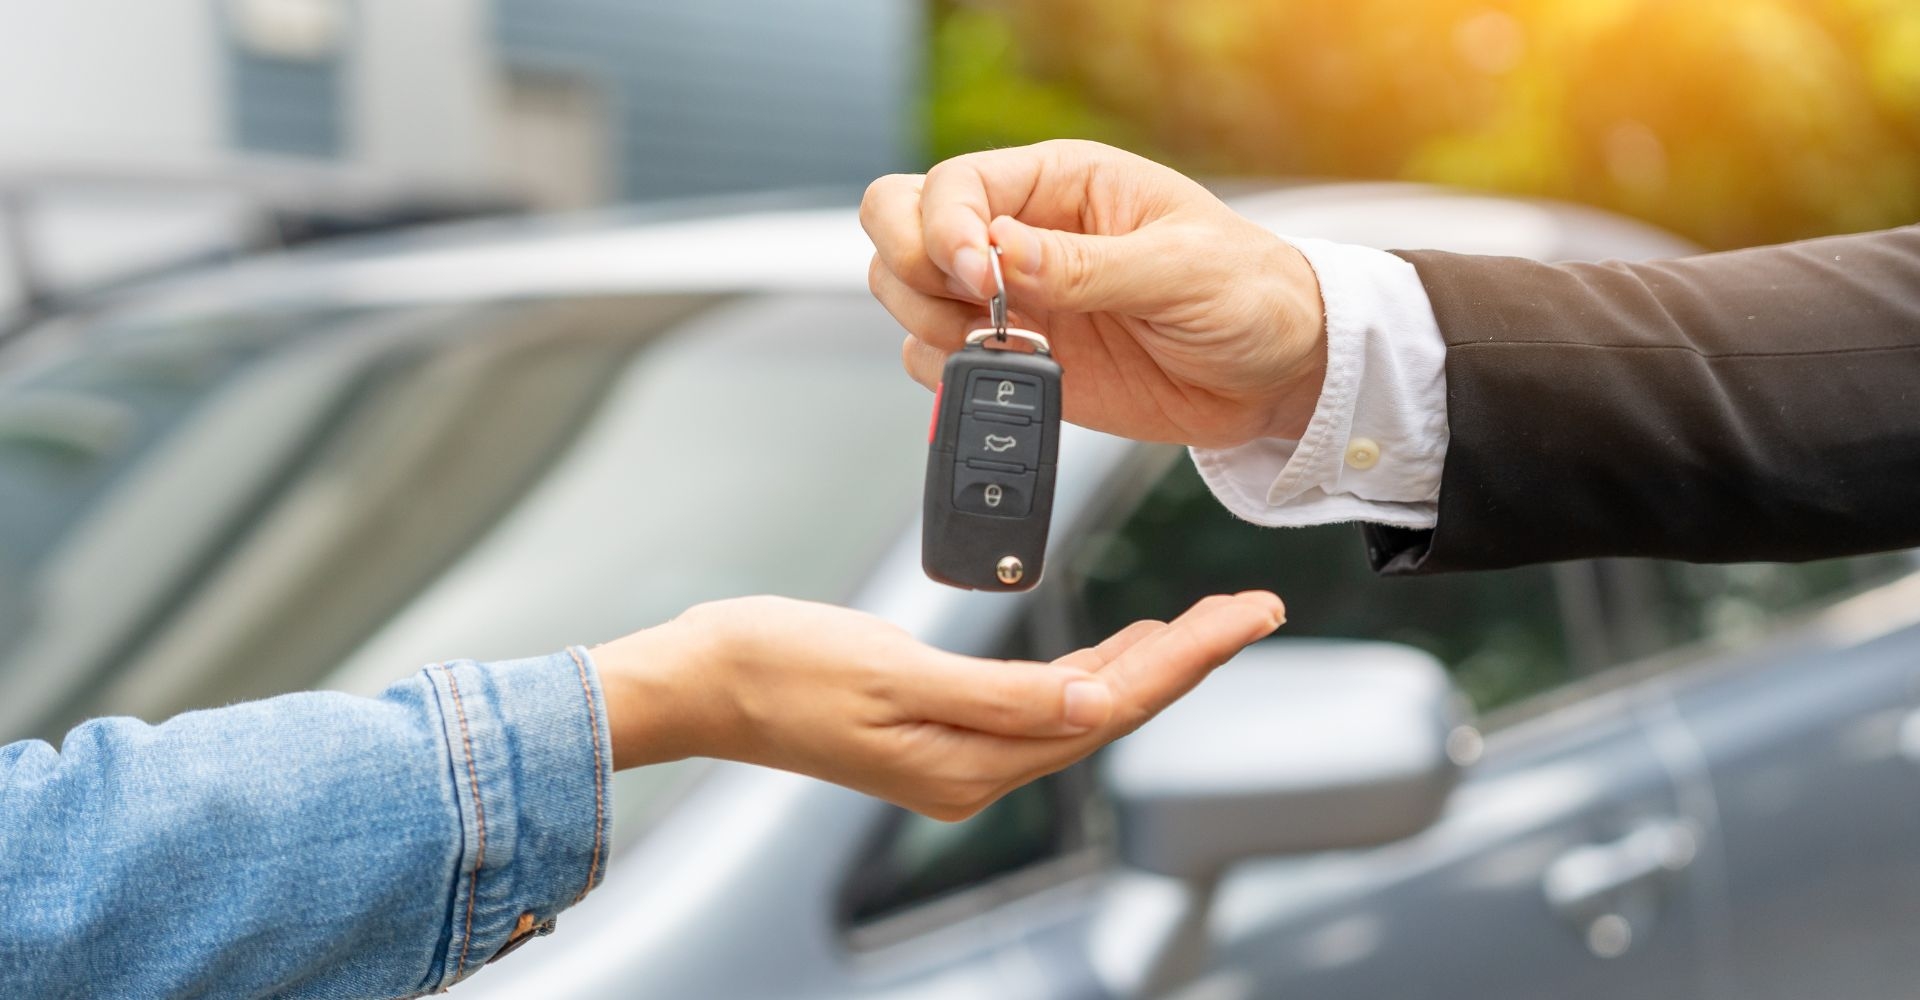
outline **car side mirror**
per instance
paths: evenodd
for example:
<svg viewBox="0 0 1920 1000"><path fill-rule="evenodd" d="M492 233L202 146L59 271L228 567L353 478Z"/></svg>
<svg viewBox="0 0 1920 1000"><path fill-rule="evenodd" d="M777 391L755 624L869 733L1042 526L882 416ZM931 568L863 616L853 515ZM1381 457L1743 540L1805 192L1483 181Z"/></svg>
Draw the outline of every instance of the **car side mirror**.
<svg viewBox="0 0 1920 1000"><path fill-rule="evenodd" d="M1414 648L1384 643L1281 639L1252 645L1187 696L1104 754L1101 773L1117 809L1120 860L1137 871L1132 883L1117 887L1094 934L1096 966L1117 996L1158 996L1188 981L1205 967L1209 952L1208 919L1220 874L1235 862L1260 857L1384 844L1420 832L1438 819L1464 760L1478 752L1479 735L1462 723L1463 705L1439 661Z"/></svg>
<svg viewBox="0 0 1920 1000"><path fill-rule="evenodd" d="M1419 650L1395 644L1281 639L1258 642L1133 735L1116 743L1103 758L1104 780L1117 806L1121 859L1134 868L1191 881L1211 880L1228 866L1248 858L1382 844L1417 833L1436 820L1459 774L1447 744L1461 721L1460 702L1440 662Z"/></svg>

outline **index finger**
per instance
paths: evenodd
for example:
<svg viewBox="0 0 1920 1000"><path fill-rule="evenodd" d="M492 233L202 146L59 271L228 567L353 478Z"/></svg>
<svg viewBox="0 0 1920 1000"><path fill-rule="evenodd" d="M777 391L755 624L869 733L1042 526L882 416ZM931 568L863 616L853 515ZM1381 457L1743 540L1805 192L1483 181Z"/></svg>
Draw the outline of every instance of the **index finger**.
<svg viewBox="0 0 1920 1000"><path fill-rule="evenodd" d="M1082 735L1035 739L992 733L969 733L965 755L970 769L1001 782L996 796L1045 774L1062 769L1145 723L1249 644L1273 632L1284 620L1284 604L1272 593L1253 591L1231 596L1206 597L1170 624L1140 623L1109 640L1100 650L1082 650L1054 663L1097 671L1115 689L1114 713L1108 724ZM1111 656L1104 666L1097 665L1103 652Z"/></svg>
<svg viewBox="0 0 1920 1000"><path fill-rule="evenodd" d="M868 187L861 201L860 222L876 250L875 264L870 269L870 289L885 302L883 282L889 282L927 296L960 296L949 276L928 261L921 221L920 197L924 179L923 175L891 174L876 179Z"/></svg>
<svg viewBox="0 0 1920 1000"><path fill-rule="evenodd" d="M1114 686L1116 695L1115 721L1123 731L1101 733L1106 740L1132 730L1175 701L1246 646L1270 634L1284 622L1285 607L1277 596L1261 590L1230 596L1214 596L1203 599L1163 629L1132 646L1101 671L1101 677Z"/></svg>
<svg viewBox="0 0 1920 1000"><path fill-rule="evenodd" d="M1097 144L1058 140L1028 146L969 153L944 161L927 172L920 193L920 218L927 256L934 265L983 298L990 284L987 257L989 223L998 215L1010 215L1032 226L1079 231L1086 184L1093 160L1088 151Z"/></svg>

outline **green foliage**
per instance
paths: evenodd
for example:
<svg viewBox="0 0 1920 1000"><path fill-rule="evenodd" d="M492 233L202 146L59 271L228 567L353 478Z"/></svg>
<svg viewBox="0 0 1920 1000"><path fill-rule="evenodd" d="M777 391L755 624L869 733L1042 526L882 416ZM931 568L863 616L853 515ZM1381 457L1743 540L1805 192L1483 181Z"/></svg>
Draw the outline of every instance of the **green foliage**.
<svg viewBox="0 0 1920 1000"><path fill-rule="evenodd" d="M930 130L936 155L1057 135L1099 137L1196 171L1410 179L1583 201L1649 219L1711 246L1737 246L1907 223L1920 217L1920 5L1908 0L1455 0L1026 0L997 6L936 6Z"/></svg>
<svg viewBox="0 0 1920 1000"><path fill-rule="evenodd" d="M1116 114L1095 110L1073 86L1019 70L1020 55L1010 20L989 10L938 5L932 55L933 70L926 112L932 161L984 148L1026 144L1052 138L1090 138L1153 155L1143 130Z"/></svg>

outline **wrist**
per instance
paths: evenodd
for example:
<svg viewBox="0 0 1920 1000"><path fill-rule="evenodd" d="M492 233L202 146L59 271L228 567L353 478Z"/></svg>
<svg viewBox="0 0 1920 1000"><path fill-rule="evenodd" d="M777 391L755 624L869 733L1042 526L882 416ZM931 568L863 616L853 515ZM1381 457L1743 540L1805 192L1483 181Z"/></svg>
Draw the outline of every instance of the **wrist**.
<svg viewBox="0 0 1920 1000"><path fill-rule="evenodd" d="M594 647L592 654L600 673L613 749L614 768L622 769L697 757L724 757L732 727L726 664L716 627L711 621L682 618Z"/></svg>
<svg viewBox="0 0 1920 1000"><path fill-rule="evenodd" d="M1278 277L1272 314L1277 316L1277 342L1292 364L1282 368L1271 396L1267 424L1259 436L1295 440L1302 438L1318 405L1328 367L1327 325L1324 302L1318 277L1307 257L1294 244L1281 240L1279 250L1280 259L1271 272Z"/></svg>

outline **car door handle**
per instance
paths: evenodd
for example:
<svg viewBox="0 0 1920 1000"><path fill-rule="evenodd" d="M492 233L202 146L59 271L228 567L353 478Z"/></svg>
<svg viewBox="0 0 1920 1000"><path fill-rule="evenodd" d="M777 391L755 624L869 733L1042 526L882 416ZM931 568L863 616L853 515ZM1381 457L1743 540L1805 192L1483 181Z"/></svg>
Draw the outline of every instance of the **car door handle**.
<svg viewBox="0 0 1920 1000"><path fill-rule="evenodd" d="M1596 920L1618 908L1621 897L1638 888L1655 886L1684 870L1692 862L1697 850L1697 838L1690 823L1665 817L1640 824L1616 841L1573 848L1552 861L1543 878L1543 890L1548 904L1559 914L1581 928L1589 928Z"/></svg>

